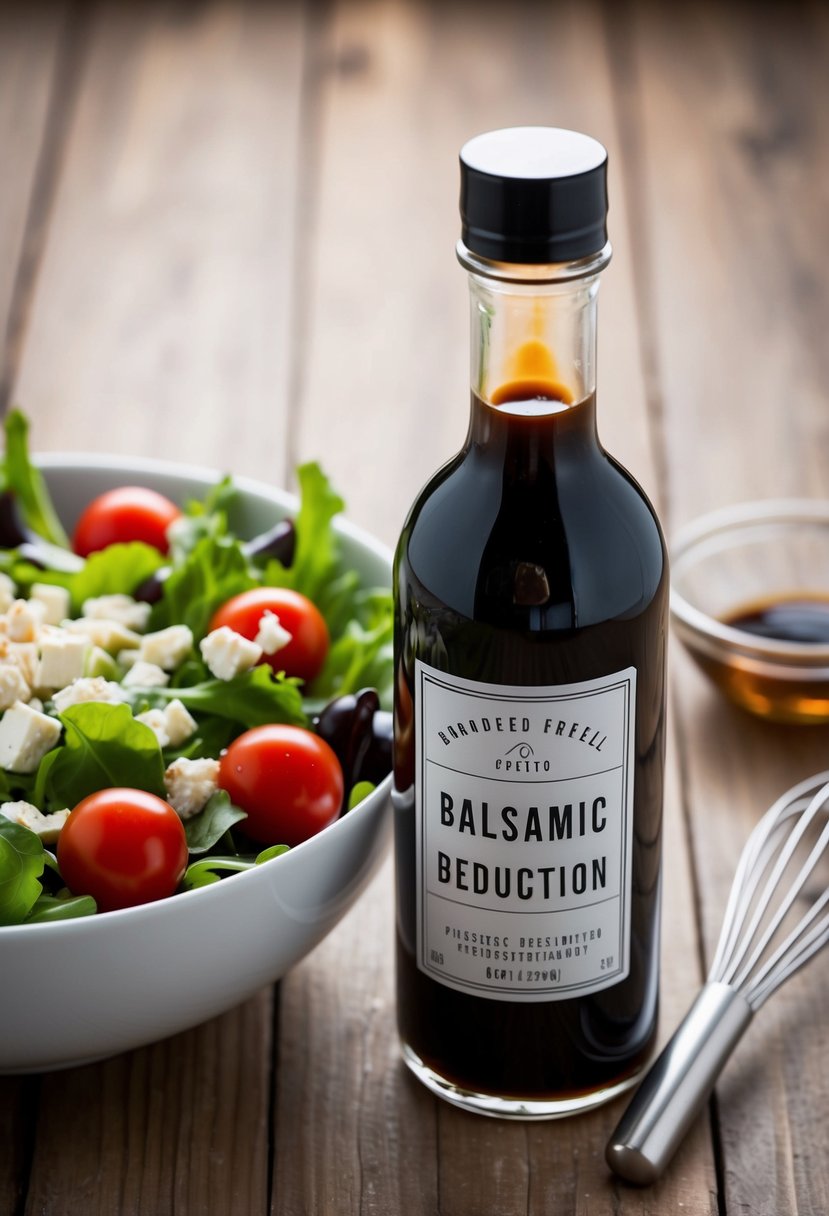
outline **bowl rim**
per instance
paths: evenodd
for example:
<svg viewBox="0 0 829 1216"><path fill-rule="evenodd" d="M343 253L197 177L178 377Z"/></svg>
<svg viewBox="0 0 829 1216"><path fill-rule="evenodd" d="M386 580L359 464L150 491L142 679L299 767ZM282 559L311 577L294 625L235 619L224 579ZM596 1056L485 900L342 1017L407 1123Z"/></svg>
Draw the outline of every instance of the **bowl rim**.
<svg viewBox="0 0 829 1216"><path fill-rule="evenodd" d="M676 572L698 545L729 533L772 524L829 524L829 499L775 498L737 503L714 510L696 518L677 530L670 547L670 559L673 572L670 591L670 611L682 639L700 644L707 653L718 656L725 650L770 665L778 677L785 678L786 673L781 664L789 666L793 678L802 677L804 667L813 669L820 664L829 664L829 645L821 643L803 643L757 637L718 620L694 605L676 586Z"/></svg>
<svg viewBox="0 0 829 1216"><path fill-rule="evenodd" d="M33 453L32 461L40 469L72 472L93 469L141 475L168 476L195 482L217 484L226 474L215 468L142 456L131 457L118 454L50 451ZM151 919L170 907L170 900L194 902L194 898L226 898L227 879L191 890L179 892L167 898L84 917L74 917L40 923L0 926L0 938L7 940L24 933L26 940L32 940L33 935L43 938L55 934L77 932L80 927L86 927L92 932L104 932L106 926L143 916ZM366 798L327 827L284 853L246 871L232 875L235 890L242 881L250 882L275 865L315 845L318 841L335 833L355 817L367 814L376 801L387 801L393 779L390 772ZM234 486L243 492L268 499L281 508L296 510L300 501L295 493L257 479L230 473ZM391 576L392 553L388 547L359 526L338 515L333 522L336 531L369 551L386 565Z"/></svg>

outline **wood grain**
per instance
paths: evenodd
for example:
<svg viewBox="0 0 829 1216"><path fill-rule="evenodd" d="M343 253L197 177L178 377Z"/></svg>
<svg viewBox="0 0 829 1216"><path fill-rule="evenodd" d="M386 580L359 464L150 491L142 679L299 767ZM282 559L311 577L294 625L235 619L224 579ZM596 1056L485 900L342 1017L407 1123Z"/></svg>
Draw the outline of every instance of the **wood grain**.
<svg viewBox="0 0 829 1216"><path fill-rule="evenodd" d="M302 12L298 2L267 6L253 0L190 5L154 0L145 4L105 5L91 31L86 72L15 394L35 422L35 443L52 447L140 453L224 466L282 483L286 473L286 426L292 353L292 280L303 53Z"/></svg>
<svg viewBox="0 0 829 1216"><path fill-rule="evenodd" d="M409 503L426 476L461 443L468 401L466 285L452 255L458 228L456 158L462 141L489 126L551 120L598 133L610 146L613 236L618 256L603 288L599 373L602 437L654 491L657 481L648 424L612 86L601 11L592 5L522 6L520 21L513 10L485 4L478 21L457 6L362 3L336 6L318 48L320 166L304 379L297 438L299 456L323 453L348 495L351 514L393 544ZM283 982L276 1126L290 1129L290 1140L278 1142L273 1204L275 1213L328 1213L338 1195L340 1212L499 1213L711 1212L715 1170L705 1118L669 1177L649 1195L614 1186L603 1162L603 1146L620 1113L621 1102L585 1118L537 1128L485 1120L448 1108L420 1091L397 1062L393 1011L391 882L388 873L311 958ZM672 769L667 804L665 913L671 948L665 954L664 1021L675 1024L699 981L693 901L676 774ZM346 1118L331 1117L334 1102Z"/></svg>
<svg viewBox="0 0 829 1216"><path fill-rule="evenodd" d="M7 4L0 6L0 147L7 170L0 193L0 408L4 410L15 376L21 341L48 222L49 211L60 167L62 149L72 109L77 67L78 42L72 35L70 16L78 23L83 18L66 3L56 0L29 7Z"/></svg>
<svg viewBox="0 0 829 1216"><path fill-rule="evenodd" d="M755 497L828 493L829 414L826 409L828 296L825 268L829 247L829 134L825 120L829 91L826 14L817 6L779 7L690 5L670 9L641 3L635 12L635 61L642 162L641 203L650 249L649 314L665 422L671 513L677 523L725 502ZM726 1072L718 1091L725 1209L756 1214L813 1213L829 1211L829 1151L821 1128L829 1090L826 968L816 964L764 1009ZM676 720L682 741L686 792L707 958L711 957L739 850L763 810L792 783L826 767L826 730L776 727L753 721L722 703L682 656L677 656L673 681Z"/></svg>
<svg viewBox="0 0 829 1216"><path fill-rule="evenodd" d="M177 1212L253 1213L266 1211L267 1195L269 1057L272 1035L272 1004L269 992L262 994L237 1009L191 1032L98 1065L43 1076L32 1169L25 1211L28 1216L146 1216L172 1216Z"/></svg>

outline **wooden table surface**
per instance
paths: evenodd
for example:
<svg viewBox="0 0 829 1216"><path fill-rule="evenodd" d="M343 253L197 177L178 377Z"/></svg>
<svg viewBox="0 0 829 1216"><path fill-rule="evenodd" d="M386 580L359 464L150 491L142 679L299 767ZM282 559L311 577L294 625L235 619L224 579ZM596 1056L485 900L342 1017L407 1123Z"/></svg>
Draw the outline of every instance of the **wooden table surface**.
<svg viewBox="0 0 829 1216"><path fill-rule="evenodd" d="M0 400L19 402L33 419L36 447L148 454L214 465L286 485L298 459L319 457L347 498L350 516L392 544L418 486L463 440L467 408L467 314L464 276L455 263L458 147L469 135L494 126L544 122L593 132L610 147L612 264L601 291L599 393L601 436L657 500L668 533L701 511L750 497L829 494L829 13L825 4L469 3L381 0L346 3L150 0L94 6L29 1L0 7L0 335L5 329ZM394 1031L392 875L389 864L326 942L274 989L179 1037L98 1065L31 1078L0 1078L0 1215L28 1216L355 1213L389 1216L512 1214L810 1214L829 1213L829 974L822 958L768 1005L728 1067L714 1098L659 1186L639 1191L612 1181L602 1151L622 1104L565 1122L525 1125L477 1118L436 1101L402 1070ZM828 730L765 726L726 706L674 645L671 662L662 1026L667 1033L685 1010L710 958L740 845L766 806L794 781L827 767Z"/></svg>

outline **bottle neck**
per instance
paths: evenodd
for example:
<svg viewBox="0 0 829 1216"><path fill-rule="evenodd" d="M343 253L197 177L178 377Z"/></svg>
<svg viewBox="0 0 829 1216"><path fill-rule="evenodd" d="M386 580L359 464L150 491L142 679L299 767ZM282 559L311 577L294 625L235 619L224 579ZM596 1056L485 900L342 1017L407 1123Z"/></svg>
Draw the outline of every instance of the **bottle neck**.
<svg viewBox="0 0 829 1216"><path fill-rule="evenodd" d="M545 282L496 279L473 272L469 275L471 314L471 389L485 403L502 408L505 413L527 416L539 416L560 413L594 395L596 384L596 328L598 273L570 281Z"/></svg>

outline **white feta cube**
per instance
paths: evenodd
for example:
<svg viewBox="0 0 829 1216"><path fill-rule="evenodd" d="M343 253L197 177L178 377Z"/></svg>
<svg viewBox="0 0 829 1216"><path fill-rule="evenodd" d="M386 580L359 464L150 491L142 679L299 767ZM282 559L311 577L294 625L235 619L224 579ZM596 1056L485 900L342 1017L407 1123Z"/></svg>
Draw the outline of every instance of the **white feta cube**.
<svg viewBox="0 0 829 1216"><path fill-rule="evenodd" d="M169 683L170 677L162 668L155 664L146 662L142 659L137 659L130 664L128 672L122 681L124 687L164 687ZM121 652L129 654L133 652Z"/></svg>
<svg viewBox="0 0 829 1216"><path fill-rule="evenodd" d="M46 634L40 638L40 657L34 682L35 687L48 690L63 688L82 676L84 672L87 656L92 644L85 636L61 632L54 634Z"/></svg>
<svg viewBox="0 0 829 1216"><path fill-rule="evenodd" d="M13 580L5 573L0 573L0 613L5 613L11 605L16 597L16 586Z"/></svg>
<svg viewBox="0 0 829 1216"><path fill-rule="evenodd" d="M0 718L0 767L19 773L30 773L35 771L44 755L58 742L62 729L61 723L54 718L33 709L21 702L17 702Z"/></svg>
<svg viewBox="0 0 829 1216"><path fill-rule="evenodd" d="M145 635L140 641L140 658L146 662L155 664L166 671L172 671L188 657L193 647L193 636L191 630L186 625L174 625L159 631Z"/></svg>
<svg viewBox="0 0 829 1216"><path fill-rule="evenodd" d="M159 745L163 748L169 745L170 740L167 728L167 723L164 709L154 708L135 715L135 720L143 724L153 731L158 741Z"/></svg>
<svg viewBox="0 0 829 1216"><path fill-rule="evenodd" d="M142 633L146 630L151 612L151 605L137 601L127 594L112 594L88 599L82 604L82 613L85 618L110 620L119 623L128 629Z"/></svg>
<svg viewBox="0 0 829 1216"><path fill-rule="evenodd" d="M141 642L141 636L117 621L105 619L83 617L79 619L63 622L64 629L72 633L80 634L88 638L91 643L113 655L124 649L137 648Z"/></svg>
<svg viewBox="0 0 829 1216"><path fill-rule="evenodd" d="M286 646L292 639L292 634L282 626L277 615L267 609L260 619L257 634L255 640L256 644L260 646L265 655L273 655Z"/></svg>
<svg viewBox="0 0 829 1216"><path fill-rule="evenodd" d="M70 813L68 808L49 814L44 814L35 806L24 801L16 802L7 802L0 804L0 814L35 833L44 844L55 843Z"/></svg>
<svg viewBox="0 0 829 1216"><path fill-rule="evenodd" d="M6 633L10 641L20 643L31 643L36 641L43 620L44 608L36 601L15 600L5 614Z"/></svg>
<svg viewBox="0 0 829 1216"><path fill-rule="evenodd" d="M63 620L69 616L71 603L69 591L64 587L50 584L34 583L31 588L29 604L42 604L43 612L43 623L56 626Z"/></svg>
<svg viewBox="0 0 829 1216"><path fill-rule="evenodd" d="M200 651L205 662L213 675L219 679L228 680L253 667L262 657L262 647L226 626L223 626L210 632L200 643Z"/></svg>
<svg viewBox="0 0 829 1216"><path fill-rule="evenodd" d="M167 799L184 821L199 813L218 787L219 761L207 758L195 759L179 758L168 767L164 776L164 782L167 793Z"/></svg>
<svg viewBox="0 0 829 1216"><path fill-rule="evenodd" d="M177 748L195 733L197 727L197 723L180 700L176 698L170 701L165 708L164 713L165 723L170 747Z"/></svg>
<svg viewBox="0 0 829 1216"><path fill-rule="evenodd" d="M108 681L102 677L88 677L74 680L70 685L54 693L52 700L57 711L61 713L71 706L89 702L116 704L124 702L124 694L120 685L113 681Z"/></svg>
<svg viewBox="0 0 829 1216"><path fill-rule="evenodd" d="M1 662L0 667L0 710L4 711L8 709L17 701L28 702L31 694L31 690L18 667L8 662Z"/></svg>

